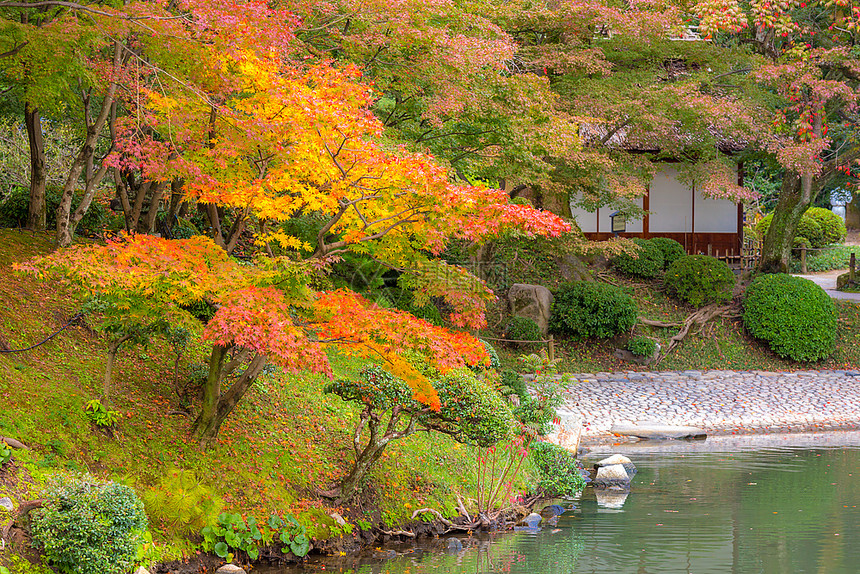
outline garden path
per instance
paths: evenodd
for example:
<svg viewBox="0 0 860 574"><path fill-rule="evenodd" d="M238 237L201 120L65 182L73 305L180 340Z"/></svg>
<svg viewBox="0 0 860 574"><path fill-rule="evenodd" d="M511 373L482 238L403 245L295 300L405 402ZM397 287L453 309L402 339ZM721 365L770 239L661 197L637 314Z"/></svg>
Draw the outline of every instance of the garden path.
<svg viewBox="0 0 860 574"><path fill-rule="evenodd" d="M852 293L837 291L836 286L837 277L842 274L846 273L846 270L835 270L818 273L806 274L796 274L795 276L811 280L820 286L834 299L860 301L860 293Z"/></svg>

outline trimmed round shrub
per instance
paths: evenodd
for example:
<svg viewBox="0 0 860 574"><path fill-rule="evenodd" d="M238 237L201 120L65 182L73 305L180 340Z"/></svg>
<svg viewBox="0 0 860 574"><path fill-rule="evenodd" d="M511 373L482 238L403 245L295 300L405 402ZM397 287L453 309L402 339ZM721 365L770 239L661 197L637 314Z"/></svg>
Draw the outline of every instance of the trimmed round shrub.
<svg viewBox="0 0 860 574"><path fill-rule="evenodd" d="M743 320L746 328L753 337L766 341L772 350L782 357L804 362L818 361L829 356L835 348L837 321L837 309L831 297L820 287L810 280L783 274L771 274L758 276L747 288Z"/></svg>
<svg viewBox="0 0 860 574"><path fill-rule="evenodd" d="M700 307L706 304L727 301L731 299L735 281L735 276L728 264L713 257L702 255L685 255L674 262L664 277L664 284L669 292L675 297L696 307Z"/></svg>
<svg viewBox="0 0 860 574"><path fill-rule="evenodd" d="M647 278L652 278L657 276L664 268L664 259L662 250L658 245L644 239L636 238L631 241L638 246L636 256L625 253L618 254L611 259L612 266L617 270L627 275L636 277Z"/></svg>
<svg viewBox="0 0 860 574"><path fill-rule="evenodd" d="M99 482L89 475L78 478L58 478L43 493L43 508L33 512L32 532L34 539L49 563L63 573L74 574L124 574L132 569L147 525L143 504L130 487L113 482Z"/></svg>
<svg viewBox="0 0 860 574"><path fill-rule="evenodd" d="M628 340L626 349L637 356L652 357L657 348L657 343L652 339L645 337L633 337Z"/></svg>
<svg viewBox="0 0 860 574"><path fill-rule="evenodd" d="M648 242L658 247L663 255L664 262L663 269L668 269L675 260L686 255L686 252L683 246L677 241L670 238L658 237L648 239Z"/></svg>
<svg viewBox="0 0 860 574"><path fill-rule="evenodd" d="M810 207L804 215L817 222L821 229L822 235L822 243L825 245L844 242L847 232L845 224L842 218L828 209L817 207Z"/></svg>
<svg viewBox="0 0 860 574"><path fill-rule="evenodd" d="M573 496L585 487L585 481L574 454L562 447L549 442L535 441L530 446L530 455L538 470L540 478L538 488L543 491L545 495L553 497L564 496Z"/></svg>
<svg viewBox="0 0 860 574"><path fill-rule="evenodd" d="M632 329L637 319L637 308L633 298L620 288L613 285L593 282L573 282L563 286L555 293L550 322L550 330L555 333L578 338L609 338Z"/></svg>
<svg viewBox="0 0 860 574"><path fill-rule="evenodd" d="M801 218L796 229L795 238L800 237L808 240L812 247L817 248L821 247L825 244L823 230L817 221L806 214L804 214Z"/></svg>
<svg viewBox="0 0 860 574"><path fill-rule="evenodd" d="M526 346L530 347L543 340L543 336L540 328L534 320L524 317L512 317L508 322L505 329L505 338L516 341L533 341L536 343L514 343L520 346Z"/></svg>

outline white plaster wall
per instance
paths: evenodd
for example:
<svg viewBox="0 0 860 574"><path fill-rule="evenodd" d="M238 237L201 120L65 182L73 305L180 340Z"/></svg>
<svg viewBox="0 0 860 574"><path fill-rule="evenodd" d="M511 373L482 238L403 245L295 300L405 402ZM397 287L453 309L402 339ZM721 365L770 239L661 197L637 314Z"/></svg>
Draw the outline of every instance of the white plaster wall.
<svg viewBox="0 0 860 574"><path fill-rule="evenodd" d="M577 224L584 233L592 233L597 232L597 214L593 212L589 212L580 207L571 204L571 213ZM607 231L609 229L604 227L603 231Z"/></svg>
<svg viewBox="0 0 860 574"><path fill-rule="evenodd" d="M695 224L695 232L700 233L734 233L738 231L738 212L737 203L729 200L719 199L710 199L703 197L700 192L696 189Z"/></svg>
<svg viewBox="0 0 860 574"><path fill-rule="evenodd" d="M673 232L692 232L692 204L693 200L691 191L688 187L677 180L678 171L670 167L665 167L656 173L650 187L649 212L650 210L649 229L650 233ZM701 231L697 224L696 231Z"/></svg>

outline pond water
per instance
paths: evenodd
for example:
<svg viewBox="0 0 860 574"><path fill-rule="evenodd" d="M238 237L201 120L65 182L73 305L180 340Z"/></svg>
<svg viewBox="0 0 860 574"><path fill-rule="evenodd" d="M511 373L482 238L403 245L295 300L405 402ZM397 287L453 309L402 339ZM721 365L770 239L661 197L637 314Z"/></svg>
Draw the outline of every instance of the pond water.
<svg viewBox="0 0 860 574"><path fill-rule="evenodd" d="M860 573L860 433L832 433L820 435L714 440L690 444L672 443L620 448L639 468L630 496L599 496L588 488L579 500L562 503L577 506L561 515L557 525L534 532L516 532L463 539L463 550L448 550L445 539L391 547L398 556L384 560L368 555L314 559L302 569L264 570L269 573L330 572L362 574L481 573L541 574L596 573L670 574L674 573L719 574ZM606 455L592 454L592 461Z"/></svg>

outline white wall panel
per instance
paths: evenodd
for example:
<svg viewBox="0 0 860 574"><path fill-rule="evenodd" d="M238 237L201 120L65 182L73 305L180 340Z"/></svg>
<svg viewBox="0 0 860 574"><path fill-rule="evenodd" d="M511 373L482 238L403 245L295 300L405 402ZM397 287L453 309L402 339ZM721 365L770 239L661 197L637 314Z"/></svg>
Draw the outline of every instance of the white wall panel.
<svg viewBox="0 0 860 574"><path fill-rule="evenodd" d="M597 232L597 214L593 212L589 212L578 206L571 205L570 207L572 216L575 220L577 224L584 233L592 233ZM602 231L605 231L609 228L603 228Z"/></svg>
<svg viewBox="0 0 860 574"><path fill-rule="evenodd" d="M650 233L673 232L692 232L692 204L693 200L691 190L677 179L678 173L676 169L668 167L657 172L650 186L650 192L649 209L650 213L649 224Z"/></svg>
<svg viewBox="0 0 860 574"><path fill-rule="evenodd" d="M697 189L694 197L696 201L695 210L695 232L700 233L734 233L738 231L738 211L737 204L733 201L721 199L710 199L703 197Z"/></svg>

